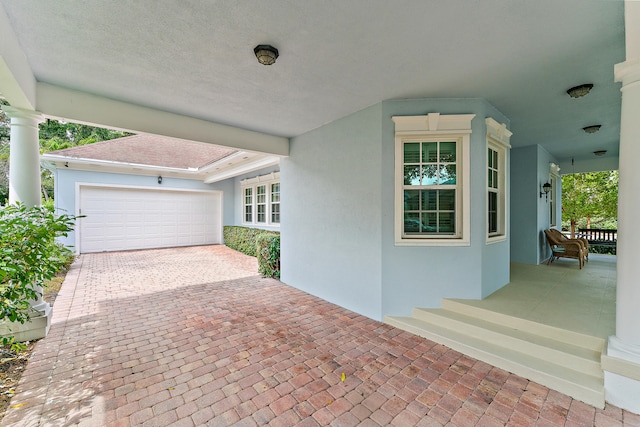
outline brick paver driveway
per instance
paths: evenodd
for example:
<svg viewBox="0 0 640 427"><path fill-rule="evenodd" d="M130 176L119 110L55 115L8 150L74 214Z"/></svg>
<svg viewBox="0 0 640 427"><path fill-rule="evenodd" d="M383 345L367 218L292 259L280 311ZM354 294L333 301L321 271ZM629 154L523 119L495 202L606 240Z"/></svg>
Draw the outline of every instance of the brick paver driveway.
<svg viewBox="0 0 640 427"><path fill-rule="evenodd" d="M496 425L623 425L640 425L640 418L609 405L601 411L541 386L421 338L345 310L275 281L258 277L256 261L222 246L198 247L84 255L74 264L55 303L52 330L47 338L39 342L2 425L31 426L79 425L84 426L209 426L304 425L367 426Z"/></svg>

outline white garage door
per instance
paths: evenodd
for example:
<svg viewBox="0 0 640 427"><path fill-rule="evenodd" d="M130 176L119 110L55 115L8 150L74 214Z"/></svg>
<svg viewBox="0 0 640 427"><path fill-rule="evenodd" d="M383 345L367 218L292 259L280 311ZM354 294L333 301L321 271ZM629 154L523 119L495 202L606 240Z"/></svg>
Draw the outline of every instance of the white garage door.
<svg viewBox="0 0 640 427"><path fill-rule="evenodd" d="M140 249L222 243L222 205L220 192L155 190L106 187L80 186L79 195L79 214L87 217L79 219L79 249L80 253Z"/></svg>

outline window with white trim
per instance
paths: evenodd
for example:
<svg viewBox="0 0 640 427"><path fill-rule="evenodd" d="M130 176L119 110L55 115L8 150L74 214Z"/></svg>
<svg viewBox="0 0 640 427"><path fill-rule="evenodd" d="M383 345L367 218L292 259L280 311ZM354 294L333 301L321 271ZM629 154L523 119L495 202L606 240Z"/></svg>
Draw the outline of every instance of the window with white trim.
<svg viewBox="0 0 640 427"><path fill-rule="evenodd" d="M243 198L243 225L255 225L280 226L280 189L279 172L275 172L270 174L248 179L241 181L241 185Z"/></svg>
<svg viewBox="0 0 640 427"><path fill-rule="evenodd" d="M243 188L244 200L244 213L243 222L248 223L253 223L253 187Z"/></svg>
<svg viewBox="0 0 640 427"><path fill-rule="evenodd" d="M409 236L434 235L440 235L449 236L456 235L456 195L459 191L457 184L457 141L437 140L421 141L423 142L403 141L404 181L403 185L404 195L404 234Z"/></svg>
<svg viewBox="0 0 640 427"><path fill-rule="evenodd" d="M280 223L280 183L271 183L271 204L270 202L271 210L271 222L278 224Z"/></svg>
<svg viewBox="0 0 640 427"><path fill-rule="evenodd" d="M256 222L262 224L267 223L267 198L266 191L267 185L260 185L256 187Z"/></svg>
<svg viewBox="0 0 640 427"><path fill-rule="evenodd" d="M395 124L396 179L395 194L395 245L469 245L469 230L470 226L469 207L469 149L472 115L441 115L437 113L432 113L426 116L396 116L392 118Z"/></svg>
<svg viewBox="0 0 640 427"><path fill-rule="evenodd" d="M492 243L506 240L507 236L507 194L506 183L507 151L510 147L509 142L511 132L506 129L506 125L501 124L490 118L485 119L487 127L487 137L486 141L487 147L486 201L487 219L487 243Z"/></svg>

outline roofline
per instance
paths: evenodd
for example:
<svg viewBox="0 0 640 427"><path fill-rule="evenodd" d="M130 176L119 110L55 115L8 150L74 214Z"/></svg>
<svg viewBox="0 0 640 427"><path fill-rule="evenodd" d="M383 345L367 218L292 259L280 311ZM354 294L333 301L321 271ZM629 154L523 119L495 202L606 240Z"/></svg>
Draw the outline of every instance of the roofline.
<svg viewBox="0 0 640 427"><path fill-rule="evenodd" d="M281 158L275 155L267 156L261 155L256 159L252 159L246 162L241 161L237 164L229 166L218 172L210 170L226 161L245 155L251 157L252 153L238 152L202 168L195 169L175 168L132 163L54 155L47 153L42 154L40 161L44 168L51 170L60 168L59 164L63 163L67 168L71 164L83 170L95 170L89 167L96 166L110 167L112 170L96 170L101 173L121 173L113 170L125 170L129 173L135 173L133 169L147 174L163 173L186 179L201 179L205 184L209 184L232 178L267 167L279 164Z"/></svg>
<svg viewBox="0 0 640 427"><path fill-rule="evenodd" d="M41 161L67 162L67 163L71 162L79 164L94 165L96 164L101 165L129 167L159 171L176 172L195 174L202 172L202 170L198 168L181 168L161 166L127 162L93 159L57 155L53 155L48 153L41 154Z"/></svg>

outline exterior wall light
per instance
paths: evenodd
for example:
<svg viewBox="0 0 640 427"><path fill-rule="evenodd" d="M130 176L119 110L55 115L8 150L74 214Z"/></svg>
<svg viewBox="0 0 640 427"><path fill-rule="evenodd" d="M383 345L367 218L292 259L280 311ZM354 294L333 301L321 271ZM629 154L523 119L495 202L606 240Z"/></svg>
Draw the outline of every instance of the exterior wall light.
<svg viewBox="0 0 640 427"><path fill-rule="evenodd" d="M597 150L599 151L595 151L592 153L596 156L601 157L599 156L604 156L606 154L607 150Z"/></svg>
<svg viewBox="0 0 640 427"><path fill-rule="evenodd" d="M158 176L157 180L158 184L162 184L163 178L162 176Z"/></svg>
<svg viewBox="0 0 640 427"><path fill-rule="evenodd" d="M259 45L254 48L254 52L259 63L265 65L271 65L275 63L277 58L278 58L279 54L278 50L274 47L270 45Z"/></svg>
<svg viewBox="0 0 640 427"><path fill-rule="evenodd" d="M579 98L589 94L594 85L592 84L581 84L583 85L576 86L571 88L566 91L568 95L572 98Z"/></svg>
<svg viewBox="0 0 640 427"><path fill-rule="evenodd" d="M601 127L601 125L592 125L590 126L589 126L582 128L585 133L591 134L595 133L599 131Z"/></svg>
<svg viewBox="0 0 640 427"><path fill-rule="evenodd" d="M547 182L542 185L541 184L540 198L542 198L543 194L545 197L547 201L548 199L548 195L551 190L551 184Z"/></svg>

